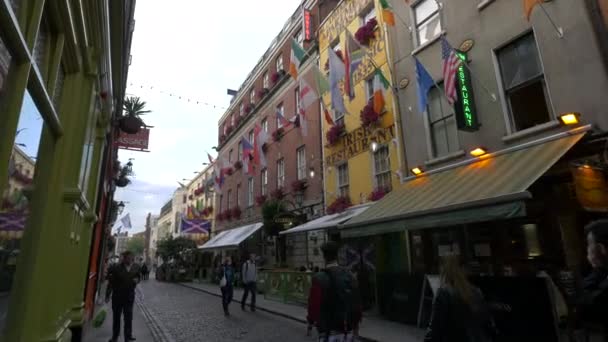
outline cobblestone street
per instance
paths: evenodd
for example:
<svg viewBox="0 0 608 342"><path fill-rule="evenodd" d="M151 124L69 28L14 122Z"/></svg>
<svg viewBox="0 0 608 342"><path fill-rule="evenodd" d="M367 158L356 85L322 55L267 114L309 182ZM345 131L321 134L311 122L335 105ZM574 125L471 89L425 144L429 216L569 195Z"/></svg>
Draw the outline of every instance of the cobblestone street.
<svg viewBox="0 0 608 342"><path fill-rule="evenodd" d="M288 341L292 342L307 341L313 341L313 337L306 337L306 325L258 311L254 313L241 311L240 304L232 302L231 307L231 316L227 318L223 315L220 298L177 285L157 282L153 279L140 284L144 304L157 323L177 342L214 341Z"/></svg>

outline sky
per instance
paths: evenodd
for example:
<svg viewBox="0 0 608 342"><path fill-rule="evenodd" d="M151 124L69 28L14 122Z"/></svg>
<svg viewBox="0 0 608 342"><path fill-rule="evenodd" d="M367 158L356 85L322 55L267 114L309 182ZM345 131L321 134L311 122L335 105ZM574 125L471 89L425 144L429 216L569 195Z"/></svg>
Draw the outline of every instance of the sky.
<svg viewBox="0 0 608 342"><path fill-rule="evenodd" d="M221 1L175 0L170 2L157 0L146 0L137 2L127 91L127 96L138 96L147 103L147 108L153 112L143 117L146 124L151 126L149 153L126 151L119 151L119 158L123 163L133 157L133 183L117 192L114 199L127 202L122 216L129 214L132 222L131 234L144 230L147 213L158 214L162 205L169 200L179 181L185 183L204 167L202 163L207 161L207 151L215 157L215 151L211 148L217 144L217 123L231 99L226 93L227 88L238 89L289 18L300 5L300 0L225 0ZM212 105L196 105L196 101L208 103Z"/></svg>

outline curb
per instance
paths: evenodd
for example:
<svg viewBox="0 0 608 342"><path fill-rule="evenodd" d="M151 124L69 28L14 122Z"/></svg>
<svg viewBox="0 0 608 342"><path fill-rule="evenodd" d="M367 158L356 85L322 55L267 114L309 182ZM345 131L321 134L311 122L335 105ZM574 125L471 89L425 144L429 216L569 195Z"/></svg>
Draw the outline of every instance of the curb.
<svg viewBox="0 0 608 342"><path fill-rule="evenodd" d="M141 311L143 316L155 342L176 342L171 336L161 325L158 321L151 313L140 298L136 298L136 303Z"/></svg>
<svg viewBox="0 0 608 342"><path fill-rule="evenodd" d="M278 316L298 322L303 324L307 324L306 320L274 310L269 309L256 305L257 310L266 312L276 316ZM201 292L221 298L221 294L186 284L182 283L175 283L177 285ZM359 336L359 341L366 342L380 342L380 341L370 338L362 336ZM233 299L233 303L234 302L241 304L241 300ZM160 340L156 342L161 342Z"/></svg>

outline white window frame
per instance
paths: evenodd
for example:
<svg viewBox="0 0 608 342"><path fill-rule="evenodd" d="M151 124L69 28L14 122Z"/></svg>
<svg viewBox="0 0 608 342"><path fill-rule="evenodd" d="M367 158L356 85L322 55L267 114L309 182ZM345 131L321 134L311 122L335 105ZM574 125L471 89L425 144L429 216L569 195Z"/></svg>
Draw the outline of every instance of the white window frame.
<svg viewBox="0 0 608 342"><path fill-rule="evenodd" d="M244 110L244 103L241 103L239 109L239 113L241 117L245 115Z"/></svg>
<svg viewBox="0 0 608 342"><path fill-rule="evenodd" d="M344 162L336 166L336 175L337 179L336 183L337 187L337 192L338 196L350 196L349 178L350 179L349 173L348 162ZM345 180L341 176L341 171L344 167L345 171Z"/></svg>
<svg viewBox="0 0 608 342"><path fill-rule="evenodd" d="M267 118L263 118L265 119L262 119L261 124L261 128L263 129L265 133L268 133L268 122Z"/></svg>
<svg viewBox="0 0 608 342"><path fill-rule="evenodd" d="M460 135L457 127L455 110L453 106L448 108L451 112L451 114L445 114L446 111L443 106L445 96L443 82L441 82L429 89L429 95L433 91L437 91L440 99L441 117L433 122L431 122L431 118L432 114L428 103L425 112L425 125L427 132L428 155L431 160L447 156L458 153L461 149ZM456 137L456 146L452 149L448 147L448 152L440 155L436 150L436 143L433 126L439 122L448 120L453 118L454 122L454 126ZM446 142L450 142L446 136ZM430 104L430 96L428 97Z"/></svg>
<svg viewBox="0 0 608 342"><path fill-rule="evenodd" d="M252 177L248 178L247 200L247 207L252 207L254 204L254 179L255 178Z"/></svg>
<svg viewBox="0 0 608 342"><path fill-rule="evenodd" d="M241 142L239 142L238 145L238 150L237 159L238 157L237 161L242 161L243 159L243 147Z"/></svg>
<svg viewBox="0 0 608 342"><path fill-rule="evenodd" d="M299 96L300 88L298 85L295 89L294 96L295 94L295 109L297 114L299 114L300 106L300 100Z"/></svg>
<svg viewBox="0 0 608 342"><path fill-rule="evenodd" d="M277 189L280 188L284 188L285 184L285 160L286 159L282 158L278 160L277 161Z"/></svg>
<svg viewBox="0 0 608 342"><path fill-rule="evenodd" d="M390 190L392 189L391 165L390 158L390 151L388 145L380 145L376 152L372 152L373 172L374 175L373 182L375 188L379 188L381 186ZM379 165L381 162L379 158L383 152L387 152L385 157L386 161L386 169L379 169ZM388 180L388 184L380 184L380 179L384 178L385 176Z"/></svg>
<svg viewBox="0 0 608 342"><path fill-rule="evenodd" d="M268 193L268 170L269 169L265 168L260 172L261 183L260 181L261 191L261 195L266 196Z"/></svg>
<svg viewBox="0 0 608 342"><path fill-rule="evenodd" d="M303 44L304 40L304 31L305 30L301 29L296 33L295 37L296 41L301 45Z"/></svg>
<svg viewBox="0 0 608 342"><path fill-rule="evenodd" d="M232 163L232 161L233 149L230 149L229 151L228 158L228 162L231 163Z"/></svg>
<svg viewBox="0 0 608 342"><path fill-rule="evenodd" d="M296 162L297 180L304 180L307 178L306 165L306 152L305 145L301 145L296 151Z"/></svg>
<svg viewBox="0 0 608 342"><path fill-rule="evenodd" d="M269 76L268 72L265 72L263 76L263 88L270 89L269 82Z"/></svg>
<svg viewBox="0 0 608 342"><path fill-rule="evenodd" d="M280 54L277 58L275 62L275 67L277 72L282 71L284 70L283 55L284 54Z"/></svg>
<svg viewBox="0 0 608 342"><path fill-rule="evenodd" d="M412 21L414 25L413 33L416 46L417 48L433 40L436 36L427 40L422 42L420 35L420 28L437 16L439 21L439 32L442 32L443 28L442 14L441 12L443 4L438 4L437 10L419 22L416 14L416 8L420 6L424 3L428 1L435 3L438 0L420 0L411 5Z"/></svg>
<svg viewBox="0 0 608 342"><path fill-rule="evenodd" d="M256 93L255 89L251 89L250 94L250 102L251 104L255 104L256 98L255 100Z"/></svg>
<svg viewBox="0 0 608 342"><path fill-rule="evenodd" d="M283 102L276 107L275 117L276 117L276 125L277 129L283 127L278 115L276 115L277 112L280 112L282 117L285 117L284 107Z"/></svg>
<svg viewBox="0 0 608 342"><path fill-rule="evenodd" d="M254 143L255 135L254 130L250 130L250 132L248 134L248 140L251 145L255 144Z"/></svg>

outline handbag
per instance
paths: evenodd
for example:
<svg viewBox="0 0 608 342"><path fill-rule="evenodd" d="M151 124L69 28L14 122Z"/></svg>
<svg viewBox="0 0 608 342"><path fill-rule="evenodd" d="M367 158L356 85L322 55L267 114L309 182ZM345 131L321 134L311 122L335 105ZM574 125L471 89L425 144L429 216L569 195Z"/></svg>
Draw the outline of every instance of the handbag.
<svg viewBox="0 0 608 342"><path fill-rule="evenodd" d="M219 285L220 283L220 287L225 287L227 284L227 280L225 276L224 275L221 279Z"/></svg>

